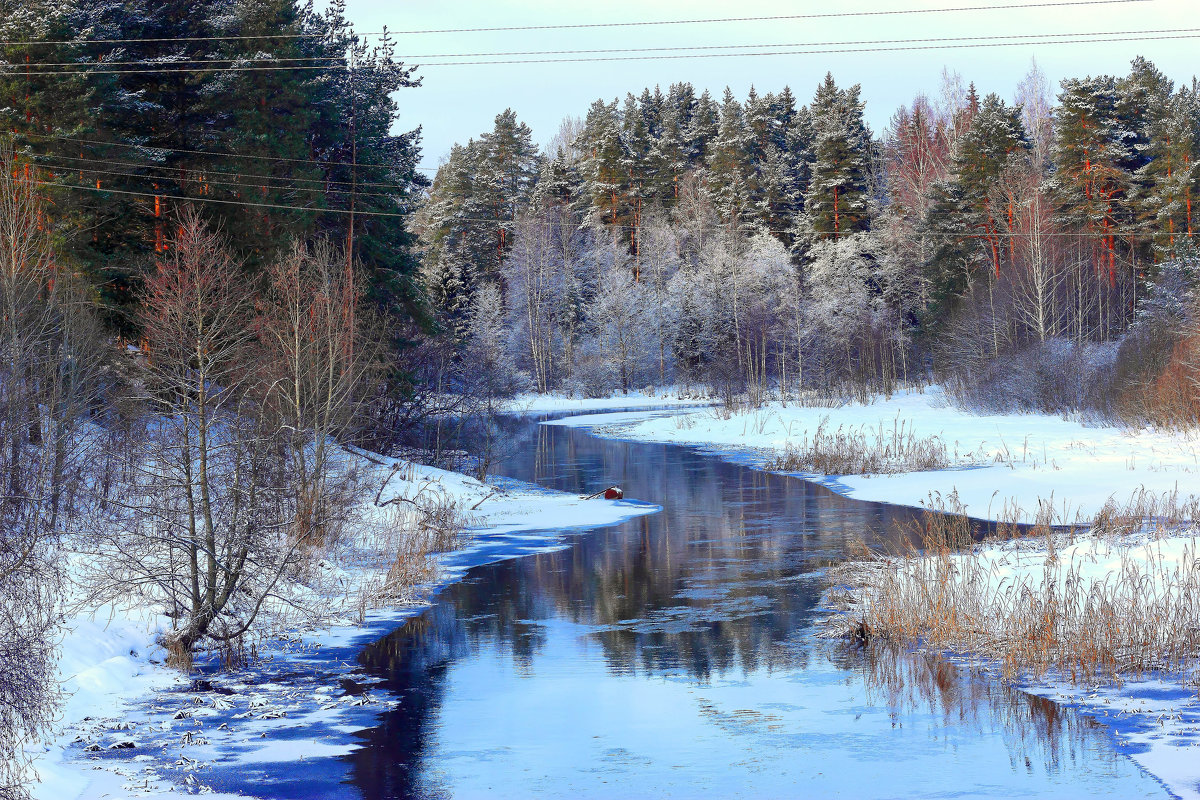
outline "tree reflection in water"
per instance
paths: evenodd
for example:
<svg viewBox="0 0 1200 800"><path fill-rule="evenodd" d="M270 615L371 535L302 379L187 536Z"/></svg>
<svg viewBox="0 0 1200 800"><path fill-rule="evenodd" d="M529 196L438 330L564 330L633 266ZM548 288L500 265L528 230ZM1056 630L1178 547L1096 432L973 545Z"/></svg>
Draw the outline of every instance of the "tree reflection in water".
<svg viewBox="0 0 1200 800"><path fill-rule="evenodd" d="M497 711L508 732L476 738L495 750L454 746L458 732L441 722L449 714L458 726L485 718L472 712L519 697L538 698L539 685L596 693L631 690L651 697L703 692L691 703L708 726L696 736L745 736L746 726L728 728L731 720L763 720L752 747L784 755L823 746L820 733L808 731L833 717L787 717L786 703L766 702L758 709L721 710L710 696L724 687L763 684L771 692L818 698L829 693L820 681L860 682L870 708L885 708L896 724L927 725L938 736L951 729L1002 735L1013 772L1056 776L1075 770L1135 774L1093 722L928 654L911 654L884 647L854 648L815 640L812 625L822 590L820 569L858 539L895 544L914 511L848 500L804 481L763 473L680 448L599 440L577 430L515 423L514 434L526 438L499 473L576 493L615 483L625 487L626 496L661 504L663 512L572 538L565 549L477 567L460 583L447 588L428 611L365 650L360 661L401 701L375 728L360 733L362 747L350 756L350 782L367 798L441 797L458 789L448 761L461 757L494 770L504 784L511 737L536 727L540 721L505 717ZM569 698L552 712L570 725L597 727L596 740L621 722L587 716ZM646 769L627 749L617 748L624 760L615 774ZM872 741L867 733L840 729L828 741ZM528 785L548 795L569 794L564 784ZM586 675L587 689L579 689L563 676ZM696 776L696 786L713 786L719 775ZM597 783L585 774L575 789ZM656 773L645 781L679 780ZM512 773L507 779L518 784L527 777ZM831 705L819 714L844 713Z"/></svg>

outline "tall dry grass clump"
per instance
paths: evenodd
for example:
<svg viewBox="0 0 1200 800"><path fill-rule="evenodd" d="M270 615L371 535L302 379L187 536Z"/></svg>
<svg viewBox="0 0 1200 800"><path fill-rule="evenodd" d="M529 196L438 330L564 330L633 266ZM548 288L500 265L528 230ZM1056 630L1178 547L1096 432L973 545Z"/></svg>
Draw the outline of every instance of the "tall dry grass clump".
<svg viewBox="0 0 1200 800"><path fill-rule="evenodd" d="M364 547L366 562L362 565L375 573L376 577L363 582L359 602L360 618L370 608L411 600L419 586L435 579L437 572L437 556L463 547L469 539L469 528L476 523L468 509L434 481L415 482L415 468L410 464L394 467L387 480L398 475L403 482L416 483L414 490L382 502L378 494L375 505L379 510L372 533Z"/></svg>
<svg viewBox="0 0 1200 800"><path fill-rule="evenodd" d="M895 419L889 428L881 422L876 428L839 426L836 430L829 430L828 417L824 417L811 436L806 432L796 441L787 443L786 449L767 462L766 469L785 472L813 472L827 475L886 474L943 469L951 465L951 461L944 441L939 436L919 436L906 420Z"/></svg>
<svg viewBox="0 0 1200 800"><path fill-rule="evenodd" d="M845 613L830 620L831 631L862 640L880 639L942 651L979 655L997 663L1007 679L1051 673L1074 682L1107 682L1161 670L1192 680L1200 663L1200 537L1178 535L1182 512L1196 509L1194 501L1152 497L1143 492L1127 505L1106 507L1087 537L1042 523L1022 528L1025 537L977 544L964 534L971 523L958 507L926 512L920 550L851 561L834 570L833 603ZM1017 525L1001 526L1004 535L1013 536Z"/></svg>

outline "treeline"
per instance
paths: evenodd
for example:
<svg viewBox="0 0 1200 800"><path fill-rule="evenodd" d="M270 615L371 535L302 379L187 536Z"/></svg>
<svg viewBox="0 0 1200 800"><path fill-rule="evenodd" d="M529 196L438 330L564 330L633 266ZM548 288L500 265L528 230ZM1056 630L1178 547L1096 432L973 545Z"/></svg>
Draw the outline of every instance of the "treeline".
<svg viewBox="0 0 1200 800"><path fill-rule="evenodd" d="M373 301L404 316L421 315L423 307L413 279L417 263L403 219L426 180L416 172L420 130L393 135L397 90L419 84L411 68L394 61L394 44L387 35L368 42L355 34L345 15L345 0L333 0L323 13L295 0L142 0L114 3L103 0L33 0L9 5L0 19L0 123L18 138L20 157L38 170L51 202L45 209L60 258L85 275L100 291L109 323L134 336L138 282L170 247L180 209L192 203L225 237L253 275L295 240L328 239L346 246L364 270Z"/></svg>
<svg viewBox="0 0 1200 800"><path fill-rule="evenodd" d="M446 330L466 343L483 298L499 296L514 364L539 389L573 388L598 393L653 383L700 380L732 391L856 386L882 388L935 375L959 387L995 382L1016 363L1030 366L1024 380L1005 380L1000 403L1080 406L1088 393L1114 400L1150 388L1187 334L1200 168L1200 94L1195 83L1180 88L1141 57L1127 75L1064 80L1055 97L1036 68L1021 82L1011 103L948 74L935 98L917 96L876 136L865 122L859 86L842 88L828 75L807 106L799 106L789 90L737 99L727 90L720 102L684 83L627 96L624 103L596 101L583 119L570 118L544 153L510 110L498 116L494 130L452 150L416 220L424 251L423 281ZM1121 378L1099 385L1106 370Z"/></svg>

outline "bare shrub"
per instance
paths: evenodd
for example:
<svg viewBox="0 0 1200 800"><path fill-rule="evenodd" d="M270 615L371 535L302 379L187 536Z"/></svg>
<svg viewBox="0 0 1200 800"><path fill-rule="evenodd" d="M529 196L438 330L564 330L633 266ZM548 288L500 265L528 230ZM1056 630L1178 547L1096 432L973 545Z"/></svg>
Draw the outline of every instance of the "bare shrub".
<svg viewBox="0 0 1200 800"><path fill-rule="evenodd" d="M848 428L840 426L834 431L828 430L828 417L824 417L810 438L806 432L797 442L789 442L785 449L766 463L767 470L789 472L811 472L828 475L871 474L885 474L942 469L951 464L945 443L937 436L918 437L907 421L896 419L888 429L882 423L876 428Z"/></svg>
<svg viewBox="0 0 1200 800"><path fill-rule="evenodd" d="M62 539L79 521L88 499L86 495L99 436L89 417L102 405L105 344L84 287L74 275L59 266L54 256L39 195L40 175L15 160L11 139L0 139L0 798L25 798L28 773L24 745L49 731L57 704L55 633L61 618Z"/></svg>
<svg viewBox="0 0 1200 800"><path fill-rule="evenodd" d="M436 556L462 547L467 541L469 527L474 523L468 509L432 480L419 483L414 491L382 501L383 490L394 476L411 483L414 475L412 463L393 467L376 496L375 506L383 510L381 516L376 519L370 542L370 551L377 555L367 566L379 573L379 577L364 583L359 600L360 617L369 608L412 599L415 589L435 578L437 567Z"/></svg>

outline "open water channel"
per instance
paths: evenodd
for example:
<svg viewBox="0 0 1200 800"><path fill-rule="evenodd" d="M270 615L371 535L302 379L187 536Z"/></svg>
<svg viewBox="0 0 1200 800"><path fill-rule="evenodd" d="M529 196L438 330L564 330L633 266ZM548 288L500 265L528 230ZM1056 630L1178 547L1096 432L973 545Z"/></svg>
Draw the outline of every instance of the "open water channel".
<svg viewBox="0 0 1200 800"><path fill-rule="evenodd" d="M529 418L509 422L516 447L495 473L577 494L619 483L629 498L661 505L663 511L568 537L560 550L530 547L527 555L473 566L425 610L379 640L336 655L377 683L370 692L391 702L390 708L364 707L358 724L319 732L326 740L355 742L350 754L271 760L272 748L318 735L300 722L293 728L265 728L257 766L238 759L203 771L215 787L263 797L353 800L517 798L1144 798L1169 796L1158 782L1138 768L1108 728L1084 714L1002 685L997 679L931 656L817 639L823 568L856 541L897 541L914 511L840 497L822 486L683 447L598 438L585 427L544 426ZM275 687L322 681L316 670L269 677Z"/></svg>

